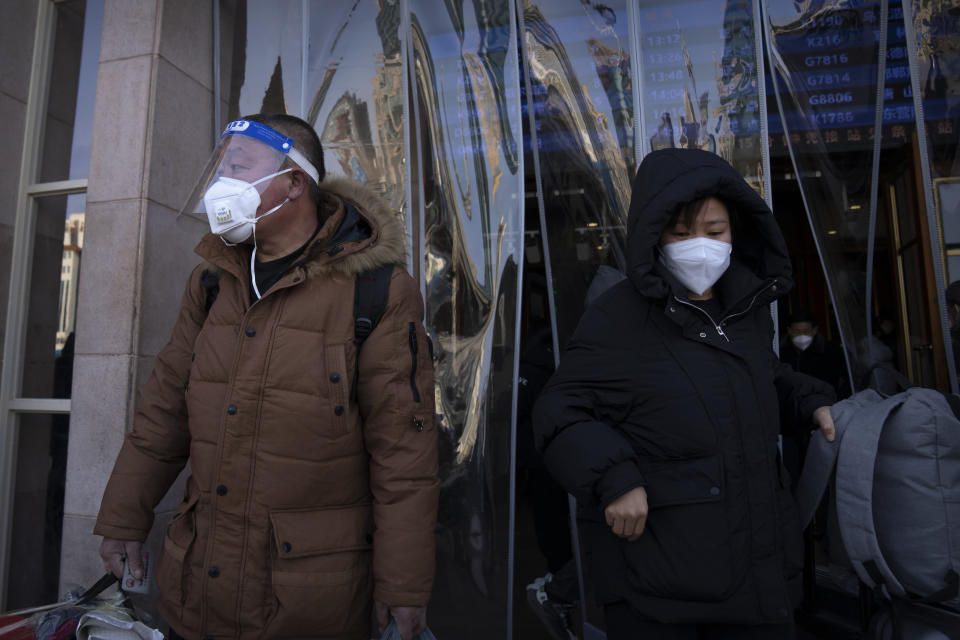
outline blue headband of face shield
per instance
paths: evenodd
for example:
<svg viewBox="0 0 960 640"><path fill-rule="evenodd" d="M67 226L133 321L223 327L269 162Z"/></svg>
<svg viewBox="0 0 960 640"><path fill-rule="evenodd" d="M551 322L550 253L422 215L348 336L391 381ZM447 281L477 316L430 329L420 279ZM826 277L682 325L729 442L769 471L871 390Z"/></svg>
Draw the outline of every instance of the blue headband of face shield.
<svg viewBox="0 0 960 640"><path fill-rule="evenodd" d="M288 157L313 179L315 183L319 183L319 174L316 168L294 146L295 141L272 128L264 124L248 120L236 120L228 124L221 135L221 139L229 135L244 135L257 140L284 154Z"/></svg>

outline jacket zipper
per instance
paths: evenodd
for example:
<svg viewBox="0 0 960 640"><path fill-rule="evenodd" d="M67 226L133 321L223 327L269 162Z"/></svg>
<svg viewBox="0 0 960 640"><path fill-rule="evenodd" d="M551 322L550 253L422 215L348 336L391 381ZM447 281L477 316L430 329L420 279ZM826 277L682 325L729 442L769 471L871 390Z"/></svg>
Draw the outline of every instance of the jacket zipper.
<svg viewBox="0 0 960 640"><path fill-rule="evenodd" d="M698 311L704 315L715 328L718 334L728 342L731 342L723 330L721 324L716 323L707 311L694 304L682 300L674 296L674 300L679 303L690 307Z"/></svg>
<svg viewBox="0 0 960 640"><path fill-rule="evenodd" d="M775 284L776 280L773 280L755 294L748 305L743 309L745 310L726 316L721 322L721 326L726 324L730 319L745 314L750 311L759 295Z"/></svg>
<svg viewBox="0 0 960 640"><path fill-rule="evenodd" d="M418 354L418 346L416 330L416 326L414 322L409 322L409 345L412 361L410 379L410 384L414 402L421 403L420 393L416 385L416 381Z"/></svg>
<svg viewBox="0 0 960 640"><path fill-rule="evenodd" d="M715 322L707 311L696 305L682 300L674 296L674 300L679 303L690 307L698 311L704 315L715 328L718 334L728 342L730 342L729 338L724 331L723 328L730 319L745 314L750 311L759 296L777 281L773 280L754 294L749 304L741 311L724 317L719 323Z"/></svg>

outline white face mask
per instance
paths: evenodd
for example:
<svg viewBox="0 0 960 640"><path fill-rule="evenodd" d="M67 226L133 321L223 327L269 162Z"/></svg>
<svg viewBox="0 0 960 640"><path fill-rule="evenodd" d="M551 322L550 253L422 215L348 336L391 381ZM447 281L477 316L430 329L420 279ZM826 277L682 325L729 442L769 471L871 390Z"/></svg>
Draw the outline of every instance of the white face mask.
<svg viewBox="0 0 960 640"><path fill-rule="evenodd" d="M203 198L209 224L212 232L228 243L235 244L242 242L251 236L257 222L277 210L289 201L288 199L263 214L258 218L256 213L261 201L260 195L254 185L290 171L290 168L268 175L252 183L233 178L221 177L209 186Z"/></svg>
<svg viewBox="0 0 960 640"><path fill-rule="evenodd" d="M729 266L732 244L708 238L699 237L665 244L661 247L662 251L661 261L665 266L690 292L701 295L716 283Z"/></svg>
<svg viewBox="0 0 960 640"><path fill-rule="evenodd" d="M806 350L813 342L813 336L807 335L798 335L791 338L792 342L796 348L802 351Z"/></svg>

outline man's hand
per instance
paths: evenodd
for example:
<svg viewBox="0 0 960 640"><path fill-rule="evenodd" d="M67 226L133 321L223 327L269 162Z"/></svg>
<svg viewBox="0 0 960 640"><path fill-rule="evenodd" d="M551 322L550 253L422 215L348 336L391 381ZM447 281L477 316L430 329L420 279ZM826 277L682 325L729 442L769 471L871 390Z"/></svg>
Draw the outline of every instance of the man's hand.
<svg viewBox="0 0 960 640"><path fill-rule="evenodd" d="M426 628L426 607L389 607L379 601L375 601L375 610L379 628L379 633L382 634L388 625L391 615L396 622L398 630L403 640L411 640Z"/></svg>
<svg viewBox="0 0 960 640"><path fill-rule="evenodd" d="M836 428L832 418L830 406L824 406L817 409L813 414L812 418L814 423L823 433L828 442L833 442L835 439Z"/></svg>
<svg viewBox="0 0 960 640"><path fill-rule="evenodd" d="M105 570L112 573L118 578L122 578L124 557L128 560L131 572L135 578L142 579L143 575L142 554L142 543L138 541L125 541L108 538L104 538L101 544L99 552L104 564Z"/></svg>
<svg viewBox="0 0 960 640"><path fill-rule="evenodd" d="M636 487L616 499L605 508L604 513L606 521L615 534L632 542L638 539L643 532L648 512L647 497L644 487Z"/></svg>

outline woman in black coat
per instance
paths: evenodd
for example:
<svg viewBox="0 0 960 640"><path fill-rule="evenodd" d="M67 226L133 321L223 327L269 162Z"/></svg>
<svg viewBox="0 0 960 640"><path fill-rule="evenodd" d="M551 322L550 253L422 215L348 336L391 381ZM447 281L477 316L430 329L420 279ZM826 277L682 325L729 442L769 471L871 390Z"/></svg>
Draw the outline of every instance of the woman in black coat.
<svg viewBox="0 0 960 640"><path fill-rule="evenodd" d="M783 237L768 206L724 160L705 151L671 149L653 152L644 159L634 183L628 222L628 278L609 290L587 309L557 370L534 408L537 444L552 475L577 498L595 594L605 606L609 638L792 638L792 616L801 570L801 532L778 451L779 403L786 403L800 419L823 427L828 439L833 438L829 407L835 398L828 384L794 372L775 358L770 303L792 287L789 259Z"/></svg>

